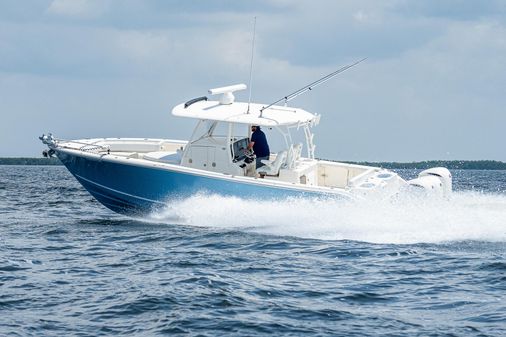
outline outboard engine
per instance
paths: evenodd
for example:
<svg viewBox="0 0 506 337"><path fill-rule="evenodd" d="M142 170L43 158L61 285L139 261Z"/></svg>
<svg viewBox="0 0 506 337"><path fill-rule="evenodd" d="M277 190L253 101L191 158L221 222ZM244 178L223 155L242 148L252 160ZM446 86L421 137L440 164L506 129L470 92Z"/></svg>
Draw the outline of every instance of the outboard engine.
<svg viewBox="0 0 506 337"><path fill-rule="evenodd" d="M418 178L414 179L408 181L408 185L419 188L423 188L426 192L433 193L446 197L450 195L452 191L452 178L451 174L448 169L441 167L434 168L428 169L419 173Z"/></svg>

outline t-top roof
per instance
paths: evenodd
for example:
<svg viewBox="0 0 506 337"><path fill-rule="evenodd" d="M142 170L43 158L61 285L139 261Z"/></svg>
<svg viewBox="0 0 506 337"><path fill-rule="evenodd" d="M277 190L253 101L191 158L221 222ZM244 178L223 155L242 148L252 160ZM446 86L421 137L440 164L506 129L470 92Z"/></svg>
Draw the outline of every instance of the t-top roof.
<svg viewBox="0 0 506 337"><path fill-rule="evenodd" d="M249 113L247 113L248 109L248 103L240 102L235 102L231 104L221 104L217 101L207 101L201 100L190 105L180 104L173 108L172 113L175 116L199 119L208 120L212 120L235 123L248 124L271 127L274 126L283 126L296 125L300 123L305 123L313 121L318 122L319 116L298 108L279 106L272 106L263 111L262 118L260 110L267 105L252 103L250 105Z"/></svg>

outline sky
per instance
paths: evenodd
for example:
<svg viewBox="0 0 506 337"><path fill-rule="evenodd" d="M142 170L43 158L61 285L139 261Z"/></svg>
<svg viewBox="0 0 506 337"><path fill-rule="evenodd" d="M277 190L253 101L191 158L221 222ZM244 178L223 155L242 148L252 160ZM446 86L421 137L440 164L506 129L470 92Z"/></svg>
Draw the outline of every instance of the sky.
<svg viewBox="0 0 506 337"><path fill-rule="evenodd" d="M206 95L209 88L249 82L254 16L257 20L253 68L252 101L268 104L345 65L367 56L365 61L314 90L295 99L289 104L321 115L321 122L315 129L316 157L336 160L367 161L476 160L486 159L506 161L506 1L430 0L327 0L192 1L186 0L0 0L0 157L40 156L44 147L38 139L41 134L51 132L58 138L130 137L188 139L195 121L171 116L173 106L192 98ZM236 93L236 100L248 101L248 91Z"/></svg>

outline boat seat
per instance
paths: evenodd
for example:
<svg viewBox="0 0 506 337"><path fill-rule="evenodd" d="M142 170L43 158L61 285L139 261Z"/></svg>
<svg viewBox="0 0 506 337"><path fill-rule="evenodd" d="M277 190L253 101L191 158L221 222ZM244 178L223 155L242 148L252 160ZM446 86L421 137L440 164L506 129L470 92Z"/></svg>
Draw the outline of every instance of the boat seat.
<svg viewBox="0 0 506 337"><path fill-rule="evenodd" d="M279 174L279 171L282 165L285 161L287 156L287 151L282 151L278 152L274 161L265 160L261 160L261 162L265 165L257 169L257 172L261 175L275 176Z"/></svg>
<svg viewBox="0 0 506 337"><path fill-rule="evenodd" d="M292 144L289 149L287 155L286 163L282 167L289 169L293 169L295 166L295 162L300 158L302 147L302 143L297 143L299 144Z"/></svg>

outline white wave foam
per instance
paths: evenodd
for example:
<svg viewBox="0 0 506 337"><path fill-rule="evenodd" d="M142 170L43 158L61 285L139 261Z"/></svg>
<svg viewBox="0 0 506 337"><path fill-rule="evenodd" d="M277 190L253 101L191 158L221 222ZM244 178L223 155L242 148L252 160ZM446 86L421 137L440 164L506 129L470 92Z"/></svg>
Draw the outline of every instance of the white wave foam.
<svg viewBox="0 0 506 337"><path fill-rule="evenodd" d="M294 199L279 201L246 200L234 197L226 197L215 195L196 195L187 199L171 203L163 210L151 215L151 220L197 226L235 229L259 233L329 240L341 240L345 239L375 243L394 243L398 244L419 243L434 243L451 241L474 240L497 242L506 242L506 195L484 194L473 192L453 193L451 200L438 200L416 199L389 201L347 202L332 200Z"/></svg>

